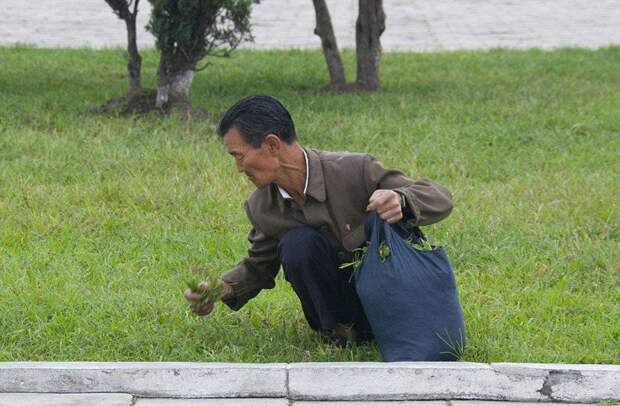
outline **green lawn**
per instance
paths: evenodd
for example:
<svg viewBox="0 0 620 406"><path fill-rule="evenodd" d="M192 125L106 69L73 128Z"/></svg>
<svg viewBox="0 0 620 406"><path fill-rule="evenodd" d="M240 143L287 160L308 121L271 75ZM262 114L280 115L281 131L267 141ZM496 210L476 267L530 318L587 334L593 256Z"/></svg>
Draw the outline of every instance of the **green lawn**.
<svg viewBox="0 0 620 406"><path fill-rule="evenodd" d="M465 361L620 363L620 47L598 50L454 52L430 54L386 53L382 61L383 92L375 94L328 94L315 91L328 80L321 52L289 51L237 52L233 58L216 60L196 77L192 99L216 118L236 99L252 93L271 93L290 107L302 144L321 149L371 152L389 167L398 167L414 178L430 177L454 192L455 209L448 219L427 229L433 241L445 245L456 272L469 338ZM280 273L276 289L265 291L237 313L220 304L211 318L197 318L188 313L182 295L191 265L206 265L222 273L245 255L249 225L242 206L253 185L239 174L214 133L214 124L160 119L85 117L77 113L122 93L127 84L122 50L48 50L18 47L0 50L0 360L159 360L271 362L380 360L374 345L332 350L307 327L295 295ZM153 87L157 58L155 52L145 52L145 85ZM353 78L353 54L347 51L345 58Z"/></svg>

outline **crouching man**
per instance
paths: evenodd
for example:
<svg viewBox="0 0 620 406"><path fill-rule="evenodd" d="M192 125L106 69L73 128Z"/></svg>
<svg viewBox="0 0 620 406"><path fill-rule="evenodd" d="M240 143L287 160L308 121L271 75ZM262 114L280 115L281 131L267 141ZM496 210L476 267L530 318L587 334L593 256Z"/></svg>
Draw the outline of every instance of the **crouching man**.
<svg viewBox="0 0 620 406"><path fill-rule="evenodd" d="M274 288L274 279L281 265L285 276L299 298L304 315L311 328L327 334L332 344L343 347L350 340L362 341L372 339L372 333L355 290L355 282L351 277L351 270L340 269L339 265L352 259L352 251L366 243L365 224L369 212L375 212L388 223L407 221L409 225L423 226L437 222L448 216L452 208L451 194L447 189L427 179L413 181L397 170L387 169L371 155L362 153L327 152L303 147L298 140L292 118L284 106L272 96L258 95L240 100L223 115L217 129L227 151L235 160L238 169L258 187L245 202L245 210L252 225L248 238L251 246L246 257L233 269L221 276L222 286L221 300L234 310L239 309L262 290ZM199 315L210 314L214 303L201 303L202 295L187 289L185 296L194 312Z"/></svg>

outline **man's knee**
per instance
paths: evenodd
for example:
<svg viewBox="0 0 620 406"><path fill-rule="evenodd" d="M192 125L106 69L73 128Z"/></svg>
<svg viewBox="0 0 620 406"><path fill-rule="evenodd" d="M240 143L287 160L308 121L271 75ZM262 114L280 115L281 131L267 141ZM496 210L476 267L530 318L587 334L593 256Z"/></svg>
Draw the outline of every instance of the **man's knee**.
<svg viewBox="0 0 620 406"><path fill-rule="evenodd" d="M278 250L280 260L284 268L289 267L297 267L306 265L311 259L321 255L325 255L324 251L325 247L325 239L318 230L308 226L301 226L292 229L286 233L279 243Z"/></svg>

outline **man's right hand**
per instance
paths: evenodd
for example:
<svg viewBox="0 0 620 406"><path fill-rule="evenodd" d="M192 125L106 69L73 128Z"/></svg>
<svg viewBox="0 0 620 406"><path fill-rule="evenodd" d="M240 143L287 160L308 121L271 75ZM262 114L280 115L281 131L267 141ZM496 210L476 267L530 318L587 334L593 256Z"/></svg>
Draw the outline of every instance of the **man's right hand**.
<svg viewBox="0 0 620 406"><path fill-rule="evenodd" d="M207 301L203 303L205 296L204 292L208 290L209 286L207 282L200 282L198 291L193 291L189 288L184 291L184 296L187 301L190 308L194 313L200 316L205 316L209 314L213 311L214 305L214 301ZM222 298L231 296L233 292L231 286L225 282L221 281L222 286L220 299Z"/></svg>

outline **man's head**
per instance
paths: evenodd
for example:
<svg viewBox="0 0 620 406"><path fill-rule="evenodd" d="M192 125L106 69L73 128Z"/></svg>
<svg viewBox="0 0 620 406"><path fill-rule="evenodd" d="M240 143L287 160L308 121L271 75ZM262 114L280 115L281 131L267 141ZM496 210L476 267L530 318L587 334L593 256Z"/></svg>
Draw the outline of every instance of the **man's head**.
<svg viewBox="0 0 620 406"><path fill-rule="evenodd" d="M289 113L283 105L273 97L264 95L258 95L245 98L239 101L225 112L218 126L218 134L222 138L228 152L234 157L238 169L246 174L257 187L267 186L276 179L280 169L281 154L297 140L293 122Z"/></svg>
<svg viewBox="0 0 620 406"><path fill-rule="evenodd" d="M274 134L287 144L291 144L296 140L296 136L294 124L289 112L286 109L278 100L270 96L264 95L255 95L243 99L237 102L225 112L220 121L218 127L218 133L222 139L231 128L236 128L246 143L256 149L260 147L265 138L269 134Z"/></svg>

